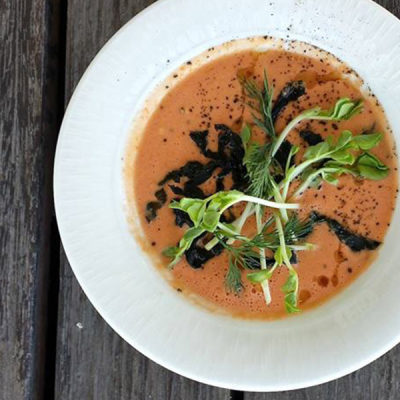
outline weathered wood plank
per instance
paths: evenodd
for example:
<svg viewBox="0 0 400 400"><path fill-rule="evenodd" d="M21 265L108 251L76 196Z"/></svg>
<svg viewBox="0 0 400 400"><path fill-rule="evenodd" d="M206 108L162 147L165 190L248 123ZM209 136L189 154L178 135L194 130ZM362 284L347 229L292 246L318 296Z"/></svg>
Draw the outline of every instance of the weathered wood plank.
<svg viewBox="0 0 400 400"><path fill-rule="evenodd" d="M0 252L1 256L0 283L0 399L43 399L45 381L44 376L47 330L47 301L50 255L50 239L52 208L52 168L58 121L55 105L57 72L54 68L58 57L58 51L49 52L51 45L57 44L56 28L53 23L53 10L49 7L54 0L0 1L0 199Z"/></svg>
<svg viewBox="0 0 400 400"><path fill-rule="evenodd" d="M150 361L128 345L104 322L84 295L72 272L63 253L61 259L61 277L59 303L59 316L55 396L57 400L93 399L98 400L120 399L189 400L228 400L230 396L229 391L214 388L188 380L170 372ZM126 0L117 2L112 0L92 0L88 1L70 0L68 6L67 57L66 70L66 101L70 97L79 79L91 60L110 36L134 15L152 2L151 0Z"/></svg>
<svg viewBox="0 0 400 400"><path fill-rule="evenodd" d="M400 18L400 1L398 0L374 0L374 1L382 6L399 18Z"/></svg>
<svg viewBox="0 0 400 400"><path fill-rule="evenodd" d="M115 333L104 321L89 302L77 283L69 266L63 262L63 268L60 303L59 347L58 345L56 384L56 400L63 400L69 399L102 400L116 399L121 400L133 399L138 400L146 399L159 400L229 400L229 392L197 383L170 372L152 362L132 348Z"/></svg>
<svg viewBox="0 0 400 400"><path fill-rule="evenodd" d="M398 400L400 391L400 348L399 346L378 360L364 368L350 375L335 381L322 385L306 389L287 392L273 393L244 393L244 400L336 400L340 399L369 400Z"/></svg>

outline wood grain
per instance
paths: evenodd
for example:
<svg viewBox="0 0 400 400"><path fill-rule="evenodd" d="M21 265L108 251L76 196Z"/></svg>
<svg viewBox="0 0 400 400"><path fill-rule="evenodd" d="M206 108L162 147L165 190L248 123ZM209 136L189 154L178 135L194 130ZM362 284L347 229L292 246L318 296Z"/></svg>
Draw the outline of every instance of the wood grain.
<svg viewBox="0 0 400 400"><path fill-rule="evenodd" d="M60 301L60 312L59 343L57 353L56 400L76 399L89 400L129 400L170 400L228 400L230 392L197 383L170 372L149 360L127 344L106 324L86 298L67 264L63 262L63 268Z"/></svg>
<svg viewBox="0 0 400 400"><path fill-rule="evenodd" d="M400 347L398 346L386 355L368 366L350 375L335 381L322 385L306 389L287 392L273 393L244 393L244 400L345 400L349 399L354 400L398 400L400 391Z"/></svg>
<svg viewBox="0 0 400 400"><path fill-rule="evenodd" d="M0 399L42 399L44 394L47 327L47 292L49 277L52 204L52 167L59 117L53 105L56 96L57 64L58 51L49 52L57 36L51 37L53 30L51 1L41 0L27 0L9 1L0 1L0 199L0 252L1 256L0 279Z"/></svg>
<svg viewBox="0 0 400 400"><path fill-rule="evenodd" d="M397 17L399 18L400 16L400 1L398 0L375 0L375 2L387 9L389 11Z"/></svg>
<svg viewBox="0 0 400 400"><path fill-rule="evenodd" d="M227 400L231 397L229 391L218 389L191 381L170 372L152 362L132 348L111 329L98 314L83 293L72 272L63 252L61 258L61 273L59 304L59 315L55 396L56 400L90 400L132 399L175 400ZM137 13L150 4L151 0L120 1L108 0L92 0L88 1L70 0L68 6L67 50L66 59L66 100L68 101L81 76L94 56L104 44L120 27Z"/></svg>

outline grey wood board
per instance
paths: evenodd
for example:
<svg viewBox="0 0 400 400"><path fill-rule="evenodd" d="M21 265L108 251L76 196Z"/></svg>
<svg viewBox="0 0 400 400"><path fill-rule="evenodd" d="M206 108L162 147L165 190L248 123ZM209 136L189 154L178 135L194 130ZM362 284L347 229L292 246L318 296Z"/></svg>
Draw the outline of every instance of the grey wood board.
<svg viewBox="0 0 400 400"><path fill-rule="evenodd" d="M57 51L51 56L49 50L52 40L48 35L53 28L50 23L51 11L46 0L0 1L0 199L0 252L1 256L0 279L0 399L40 399L44 392L44 363L46 356L47 312L47 288L50 258L50 233L52 210L51 174L57 129L57 116L52 110L49 103L54 100L55 89L49 76L58 76L53 69Z"/></svg>
<svg viewBox="0 0 400 400"><path fill-rule="evenodd" d="M149 360L127 344L105 323L84 295L72 272L64 253L61 253L60 290L59 302L57 354L55 396L56 400L77 399L90 400L125 399L222 400L230 399L230 392L197 383L168 371ZM67 48L66 61L66 101L68 101L80 78L92 59L108 39L127 21L153 1L149 0L124 1L102 0L92 0L83 2L79 0L70 0L68 4Z"/></svg>

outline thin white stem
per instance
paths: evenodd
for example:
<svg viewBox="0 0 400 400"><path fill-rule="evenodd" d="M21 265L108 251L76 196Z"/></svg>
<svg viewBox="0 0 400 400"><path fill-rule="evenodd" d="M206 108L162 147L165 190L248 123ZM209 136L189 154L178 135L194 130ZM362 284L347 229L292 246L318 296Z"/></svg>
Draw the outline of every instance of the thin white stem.
<svg viewBox="0 0 400 400"><path fill-rule="evenodd" d="M262 219L262 213L261 206L257 205L256 208L256 216L257 232L259 235L262 231L262 226L263 228ZM260 249L260 259L261 269L267 269L266 259L265 254L265 249L261 248Z"/></svg>
<svg viewBox="0 0 400 400"><path fill-rule="evenodd" d="M237 235L239 233L235 230L233 230L229 228L222 223L219 222L218 224L218 228L219 228L224 231L228 233L233 235Z"/></svg>
<svg viewBox="0 0 400 400"><path fill-rule="evenodd" d="M223 209L222 212L234 205L240 202L245 201L249 203L258 204L268 207L272 208L283 209L298 209L300 205L296 204L278 203L256 197L245 195L242 196L244 197L240 197L237 201L232 202ZM242 227L249 216L250 216L252 207L249 206L249 208L246 207L247 211L243 217L243 219L241 218L239 222L242 226L238 229L238 233L240 233ZM218 239L216 237L205 246L206 250L210 250L218 243Z"/></svg>
<svg viewBox="0 0 400 400"><path fill-rule="evenodd" d="M213 238L213 239L208 242L205 246L205 249L208 251L212 250L219 242L218 238L216 237Z"/></svg>
<svg viewBox="0 0 400 400"><path fill-rule="evenodd" d="M315 180L320 173L320 171L316 171L316 172L309 175L308 177L293 194L292 193L291 199L295 199L306 191L312 182L314 180Z"/></svg>
<svg viewBox="0 0 400 400"><path fill-rule="evenodd" d="M263 199L251 196L245 195L239 200L242 201L246 201L272 208L281 209L298 209L299 205L298 204L278 203Z"/></svg>
<svg viewBox="0 0 400 400"><path fill-rule="evenodd" d="M256 211L256 216L257 232L258 234L262 232L263 223L262 222L262 210L260 204L255 207ZM268 305L270 304L272 300L269 286L269 282L266 278L261 284L263 290L266 303ZM259 250L260 256L260 261L261 269L265 270L267 268L265 252L265 249L260 248Z"/></svg>
<svg viewBox="0 0 400 400"><path fill-rule="evenodd" d="M317 171L317 172L310 175L306 180L296 191L291 197L293 199L304 193L310 185L317 177L321 172L322 171Z"/></svg>
<svg viewBox="0 0 400 400"><path fill-rule="evenodd" d="M278 231L279 240L284 262L290 270L294 269L290 262L286 249L286 245L282 223L280 218L279 215L275 215L276 226Z"/></svg>
<svg viewBox="0 0 400 400"><path fill-rule="evenodd" d="M298 251L305 251L314 250L318 247L316 245L309 243L302 245L291 245L289 246L291 250Z"/></svg>
<svg viewBox="0 0 400 400"><path fill-rule="evenodd" d="M279 202L284 203L285 202L278 188L276 187L274 187L274 197L277 202ZM285 209L281 209L280 212L283 219L286 223L288 220L288 215L286 210Z"/></svg>
<svg viewBox="0 0 400 400"><path fill-rule="evenodd" d="M269 280L267 279L262 282L261 281L261 286L263 290L265 301L268 306L272 301L272 299L269 286Z"/></svg>
<svg viewBox="0 0 400 400"><path fill-rule="evenodd" d="M255 208L253 204L252 203L248 203L244 211L238 220L234 222L235 227L237 228L238 234L240 234L247 219L255 212ZM227 243L230 245L234 243L236 239L230 238Z"/></svg>
<svg viewBox="0 0 400 400"><path fill-rule="evenodd" d="M330 173L329 172L335 173L336 171L337 173L337 169L331 168L324 168L316 171L308 176L308 178L304 182L296 191L291 197L290 199L294 199L304 193L310 185L317 177L319 175L324 172Z"/></svg>
<svg viewBox="0 0 400 400"><path fill-rule="evenodd" d="M296 271L293 267L291 263L287 254L286 248L286 244L285 240L283 227L279 215L276 215L275 217L280 243L281 248L282 252L283 260L290 272L296 276L296 291L295 289L296 299L297 299L299 284L298 276Z"/></svg>
<svg viewBox="0 0 400 400"><path fill-rule="evenodd" d="M205 249L208 251L212 250L218 243L218 238L215 237L205 245Z"/></svg>
<svg viewBox="0 0 400 400"><path fill-rule="evenodd" d="M308 118L310 118L302 114L300 114L300 115L293 119L285 128L279 136L275 144L272 152L272 156L276 156L275 155L284 141L285 139L293 128L299 123L303 120Z"/></svg>
<svg viewBox="0 0 400 400"><path fill-rule="evenodd" d="M302 163L296 167L290 175L285 178L283 186L283 198L286 199L288 194L290 183L308 167L314 163L319 161L320 159L316 159L314 160L309 160Z"/></svg>
<svg viewBox="0 0 400 400"><path fill-rule="evenodd" d="M265 300L267 305L268 305L271 303L272 299L270 291L269 282L269 280L267 279L262 282L261 281L261 285L263 290ZM273 273L278 266L279 266L277 262L276 261L274 265L270 270L270 275L271 277Z"/></svg>
<svg viewBox="0 0 400 400"><path fill-rule="evenodd" d="M251 203L247 203L246 207L244 211L240 217L235 221L234 221L232 225L235 226L237 235L240 235L241 232L245 223L250 216L254 213L254 205ZM205 249L209 251L213 249L218 243L218 238L215 237L209 242L205 245ZM234 240L236 239L232 238L228 240L227 244L231 245L236 241Z"/></svg>

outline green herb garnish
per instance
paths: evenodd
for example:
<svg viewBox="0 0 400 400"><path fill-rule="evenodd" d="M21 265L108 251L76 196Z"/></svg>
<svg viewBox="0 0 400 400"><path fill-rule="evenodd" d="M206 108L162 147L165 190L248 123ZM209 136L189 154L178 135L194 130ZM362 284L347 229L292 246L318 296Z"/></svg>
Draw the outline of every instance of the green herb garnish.
<svg viewBox="0 0 400 400"><path fill-rule="evenodd" d="M240 78L241 82L246 94L250 100L247 104L252 108L255 113L252 114L254 123L265 133L272 138L276 137L275 129L272 115L273 89L270 85L265 70L264 75L263 86L260 88L256 82L252 79Z"/></svg>
<svg viewBox="0 0 400 400"><path fill-rule="evenodd" d="M163 254L171 259L170 267L174 266L191 246L195 240L207 232L215 237L204 247L209 250L219 243L229 255L229 266L226 278L226 287L228 291L238 294L243 290L242 271L249 271L246 275L249 282L262 285L267 305L272 301L268 283L276 269L283 266L288 269L289 275L282 289L285 295L285 308L288 313L299 312L298 302L299 278L292 260L295 252L312 250L315 246L304 241L312 231L315 223L314 219L300 220L295 211L299 206L292 202L310 187L323 181L336 186L342 175L349 174L359 179L368 179L377 180L385 178L389 172L388 167L374 155L369 152L380 143L383 136L379 133L371 133L354 136L350 131L344 131L336 138L330 136L322 142L308 148L300 162L292 166L292 161L300 149L296 146L292 146L285 165L280 165L275 157L282 144L296 125L305 120L345 121L363 112L363 101L354 101L347 98L339 99L331 109L325 110L318 107L303 112L291 121L279 135L276 134L273 118L273 89L269 83L265 72L261 88L254 80L240 79L249 100L247 104L253 109L253 123L266 134L266 142L262 144L252 142L252 127L246 124L242 129L241 136L245 155L242 163L246 166L249 183L246 193L235 191L221 191L205 199L184 198L170 204L171 208L183 211L188 214L194 226L187 230L177 246L166 249ZM240 202L247 202L245 210L233 224L226 224L222 218L225 211ZM257 230L253 238L241 235L242 228L247 219L255 213ZM291 184L300 178L301 182L288 200Z"/></svg>

